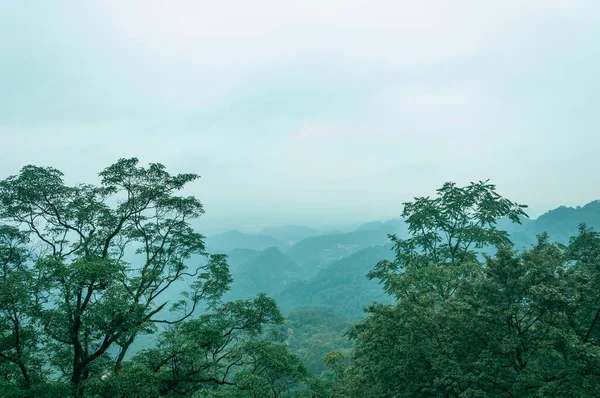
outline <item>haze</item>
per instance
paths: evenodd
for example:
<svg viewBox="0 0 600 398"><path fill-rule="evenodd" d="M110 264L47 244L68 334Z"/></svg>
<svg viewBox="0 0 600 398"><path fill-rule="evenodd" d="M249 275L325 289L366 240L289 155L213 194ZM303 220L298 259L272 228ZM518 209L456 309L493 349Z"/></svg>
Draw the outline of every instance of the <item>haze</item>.
<svg viewBox="0 0 600 398"><path fill-rule="evenodd" d="M204 232L288 224L328 227L399 216L403 202L415 196L430 195L447 180L461 183L490 178L502 195L530 206L531 216L561 205L581 205L598 198L597 154L600 147L598 97L600 90L600 3L596 1L346 1L306 0L234 2L176 1L5 1L0 6L0 135L4 147L0 159L0 178L17 173L24 164L53 166L64 172L69 182L96 182L97 173L121 157L139 157L142 163L161 162L172 172L196 172L204 178L189 191L205 203Z"/></svg>

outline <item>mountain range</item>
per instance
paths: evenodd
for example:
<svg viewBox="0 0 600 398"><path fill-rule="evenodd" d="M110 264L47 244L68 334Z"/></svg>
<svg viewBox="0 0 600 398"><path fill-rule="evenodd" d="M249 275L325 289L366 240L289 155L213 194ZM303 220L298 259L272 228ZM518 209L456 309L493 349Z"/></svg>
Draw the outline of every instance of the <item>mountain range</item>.
<svg viewBox="0 0 600 398"><path fill-rule="evenodd" d="M380 260L394 258L388 234L396 234L403 239L408 236L406 224L400 219L365 223L351 232L326 234L308 227L290 226L265 228L258 234L245 234L238 231L233 231L207 238L207 247L228 255L228 261L234 280L230 296L237 298L250 297L259 292L264 292L276 298L282 309L286 312L298 307L309 306L329 307L348 317L361 317L363 308L372 302L389 300L377 282L368 280L365 275ZM579 224L584 223L600 231L600 201L593 201L581 207L561 207L551 210L535 219L523 219L521 224L515 224L507 220L500 220L497 228L507 230L516 248L522 248L535 243L538 234L546 231L552 240L566 244L569 238L577 234ZM270 236L266 233L272 233L277 236Z"/></svg>

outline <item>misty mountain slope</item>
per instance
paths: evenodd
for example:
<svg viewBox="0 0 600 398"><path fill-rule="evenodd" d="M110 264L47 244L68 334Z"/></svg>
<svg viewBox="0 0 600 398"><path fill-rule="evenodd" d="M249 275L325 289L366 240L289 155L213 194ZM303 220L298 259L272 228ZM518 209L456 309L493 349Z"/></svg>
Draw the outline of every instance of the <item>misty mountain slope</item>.
<svg viewBox="0 0 600 398"><path fill-rule="evenodd" d="M229 251L229 262L234 279L231 292L227 296L238 298L249 297L259 292L265 292L276 297L281 307L286 311L300 306L327 306L349 317L362 317L362 308L374 301L389 300L376 281L369 281L365 276L379 260L394 258L387 233L396 233L401 237L406 237L406 226L402 220L395 219L384 222L372 222L361 225L352 232L338 234L311 236L292 246L285 254L279 249L256 250L245 248L236 248ZM553 241L566 242L570 236L577 234L578 225L583 222L600 231L600 202L596 201L579 208L560 207L552 210L535 219L523 219L521 225L501 219L497 228L508 231L516 247L520 248L535 243L537 234L546 230ZM237 244L247 244L246 240L239 240Z"/></svg>
<svg viewBox="0 0 600 398"><path fill-rule="evenodd" d="M406 235L406 230L403 223L398 220L392 220L376 226L371 223L367 226L348 233L326 235L310 237L294 245L288 250L287 255L308 270L313 270L314 274L321 268L336 261L353 254L360 250L370 247L389 243L389 239L387 235L395 233L401 237Z"/></svg>
<svg viewBox="0 0 600 398"><path fill-rule="evenodd" d="M593 201L583 206L574 208L563 206L552 210L540 216L531 223L525 224L525 230L532 234L538 234L546 231L554 239L562 243L567 243L569 238L577 234L579 224L584 223L600 232L600 201Z"/></svg>
<svg viewBox="0 0 600 398"><path fill-rule="evenodd" d="M264 235L248 234L239 232L234 230L206 238L206 246L208 251L212 253L227 253L234 249L248 249L260 251L271 247L275 247L284 252L289 246L274 237Z"/></svg>
<svg viewBox="0 0 600 398"><path fill-rule="evenodd" d="M237 272L243 264L249 261L259 255L261 251L249 249L241 249L237 248L232 250L227 253L227 262L229 266L231 274Z"/></svg>
<svg viewBox="0 0 600 398"><path fill-rule="evenodd" d="M259 293L265 293L270 296L280 292L288 283L299 280L302 276L302 270L299 265L276 247L272 247L250 256L248 260L235 266L231 271L233 279L230 291L227 294L227 300L253 297Z"/></svg>
<svg viewBox="0 0 600 398"><path fill-rule="evenodd" d="M359 250L351 255L326 266L313 277L307 281L297 282L292 283L285 287L280 294L275 297L283 310L287 311L299 307L311 306L328 307L348 317L362 317L364 307L375 301L385 301L389 300L388 296L384 293L377 281L367 279L366 274L380 261L386 259L391 261L394 257L391 243Z"/></svg>
<svg viewBox="0 0 600 398"><path fill-rule="evenodd" d="M267 227L262 229L260 232L261 235L271 236L281 241L290 246L302 240L312 236L318 235L320 232L312 228L308 227L293 225L284 225L286 226Z"/></svg>
<svg viewBox="0 0 600 398"><path fill-rule="evenodd" d="M336 243L354 244L354 247L381 239L386 245L363 249L323 267L316 275L307 281L291 283L276 297L281 307L288 311L296 307L309 306L328 306L346 316L353 317L362 316L362 308L374 301L389 300L376 281L369 281L365 276L378 261L385 259L392 260L394 256L391 243L385 234L379 234L384 225L400 228L403 224L402 220L390 220L393 222L363 224L353 233L310 238L291 248L287 255L307 261L324 261L344 251L331 249ZM497 227L507 231L516 247L520 248L535 243L536 235L547 231L551 240L566 243L570 237L577 234L579 224L585 223L600 232L600 201L595 201L584 206L575 208L561 207L552 210L535 219L523 219L521 224L515 224L508 220L500 220ZM309 252L310 248L322 251L311 257ZM323 251L330 255L322 255Z"/></svg>
<svg viewBox="0 0 600 398"><path fill-rule="evenodd" d="M406 223L401 219L392 219L385 221L377 221L365 223L357 227L354 231L375 231L383 229L388 230L393 232L390 233L407 234L408 231Z"/></svg>
<svg viewBox="0 0 600 398"><path fill-rule="evenodd" d="M574 208L563 206L551 210L541 215L535 219L522 219L522 225L515 224L507 220L501 220L498 224L498 229L506 230L509 234L511 239L517 248L521 248L536 243L536 236L544 232L547 232L551 240L559 242L564 244L568 243L569 238L577 234L579 225L584 223L600 232L600 201L593 201L583 206Z"/></svg>

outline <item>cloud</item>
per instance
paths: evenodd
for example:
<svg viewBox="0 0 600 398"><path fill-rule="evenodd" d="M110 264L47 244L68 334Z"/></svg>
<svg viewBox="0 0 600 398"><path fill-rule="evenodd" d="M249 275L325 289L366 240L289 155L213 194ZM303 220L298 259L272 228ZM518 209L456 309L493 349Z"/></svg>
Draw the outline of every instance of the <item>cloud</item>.
<svg viewBox="0 0 600 398"><path fill-rule="evenodd" d="M162 162L174 170L198 172L203 178L196 191L214 216L257 212L254 218L265 218L284 202L291 212L335 214L358 218L370 209L394 215L400 203L415 194L427 194L449 178L463 181L491 177L521 202L545 204L580 203L596 198L597 177L590 156L577 155L598 146L594 93L600 91L597 71L600 64L596 49L600 34L598 19L600 4L596 0L414 1L294 0L218 1L182 0L29 2L25 0L0 4L0 132L5 154L0 160L0 173L13 174L25 163L46 164L58 167L78 181L93 180L97 172L121 156L139 156L142 162ZM557 182L538 177L542 173L557 177Z"/></svg>
<svg viewBox="0 0 600 398"><path fill-rule="evenodd" d="M325 91L355 86L362 90L380 90L379 86L396 84L399 76L419 79L421 85L433 77L446 83L465 73L497 78L497 74L521 73L526 62L545 50L568 45L559 41L594 23L594 2L573 0L568 2L547 0L486 2L472 0L442 1L353 1L313 0L291 1L259 0L251 2L227 1L130 1L109 0L90 3L71 1L30 5L29 9L38 12L26 12L28 2L11 3L3 13L2 43L5 87L0 119L24 120L33 106L40 121L144 119L150 116L182 120L206 109L221 109L235 102L239 95L262 86L294 82L314 89L316 97ZM475 60L479 65L468 63L465 69L438 73L440 66ZM416 87L417 93L443 91L447 88ZM291 99L298 92L285 93Z"/></svg>
<svg viewBox="0 0 600 398"><path fill-rule="evenodd" d="M302 126L301 128L291 134L290 139L297 142L308 142L311 144L318 144L321 142L326 142L339 141L345 139L351 138L350 132L346 131L340 130L334 126L323 124L311 124Z"/></svg>
<svg viewBox="0 0 600 398"><path fill-rule="evenodd" d="M405 1L383 1L303 0L289 1L261 0L246 2L227 0L216 3L207 1L113 1L103 1L100 6L92 8L88 4L80 3L71 10L70 22L76 22L78 31L84 25L103 23L102 30L139 51L186 59L208 68L234 65L240 67L259 66L304 54L332 53L358 60L389 63L396 66L438 62L449 57L470 54L490 39L509 28L538 19L569 18L575 15L580 19L585 2L575 1L570 2L541 0L524 2L515 0L484 2L473 0L459 0L451 2L441 0L413 2Z"/></svg>

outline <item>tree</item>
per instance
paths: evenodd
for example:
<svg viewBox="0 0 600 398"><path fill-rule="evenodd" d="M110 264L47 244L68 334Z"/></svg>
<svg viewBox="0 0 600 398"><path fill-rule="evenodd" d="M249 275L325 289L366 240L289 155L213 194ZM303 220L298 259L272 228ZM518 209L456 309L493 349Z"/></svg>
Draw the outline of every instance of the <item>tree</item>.
<svg viewBox="0 0 600 398"><path fill-rule="evenodd" d="M88 391L95 397L137 397L144 390L143 397L160 396L279 397L304 378L305 370L298 357L290 353L280 329L284 321L275 302L263 294L254 299L229 302L216 311L185 322L172 325L161 333L155 346L141 351L130 361L125 363L121 372L107 375L103 380L94 380Z"/></svg>
<svg viewBox="0 0 600 398"><path fill-rule="evenodd" d="M397 305L374 304L366 310L371 314L349 333L356 341L355 362L349 370L352 385L365 396L387 396L401 391L407 396L433 393L432 387L437 376L434 371L433 361L444 348L440 335L443 326L440 315L461 286L481 271L481 260L476 251L489 246L508 242L508 234L495 228L497 221L502 218L508 218L515 222L526 215L523 210L526 206L517 204L498 195L494 186L486 181L459 187L453 183L447 183L438 190L436 198L418 197L412 202L405 203L402 215L406 220L411 238L404 240L390 234L396 254L394 261L380 261L367 276L372 279L379 279L385 290L397 300Z"/></svg>
<svg viewBox="0 0 600 398"><path fill-rule="evenodd" d="M475 269L478 262L475 250L508 242L508 233L495 228L498 219L506 218L520 224L519 217L527 217L523 209L527 207L513 202L498 195L495 186L486 182L472 183L465 187L459 187L454 183L448 182L438 189L436 198L418 197L412 202L404 203L403 217L407 223L411 238L403 240L394 235L388 235L395 246L396 257L394 261L380 261L368 275L369 279L379 279L387 292L397 297L421 293L422 288L440 300L445 300L453 295L461 281Z"/></svg>
<svg viewBox="0 0 600 398"><path fill-rule="evenodd" d="M571 322L581 339L585 342L600 342L600 234L581 224L579 230L579 234L570 239L566 252L566 258L571 263L568 272L569 277L572 281L573 295L575 303L570 314Z"/></svg>
<svg viewBox="0 0 600 398"><path fill-rule="evenodd" d="M41 366L42 358L36 350L35 339L36 328L32 314L38 310L34 295L33 275L27 264L30 254L24 247L29 241L26 234L13 227L5 225L0 225L0 360L0 373L3 380L16 381L18 386L29 390L35 381L31 379L41 373Z"/></svg>
<svg viewBox="0 0 600 398"><path fill-rule="evenodd" d="M321 359L329 352L336 351L347 354L351 351L352 343L343 333L353 324L345 318L328 307L304 307L295 309L288 314L286 324L288 331L287 339L291 350L298 355L306 366L309 373L317 377L327 368Z"/></svg>
<svg viewBox="0 0 600 398"><path fill-rule="evenodd" d="M600 239L596 233L583 226L567 247L550 242L546 234L539 235L537 244L522 252L515 251L506 234L494 228L496 219L506 217L518 222L523 207L501 198L490 184L481 183L458 189L452 184L446 184L436 199L417 198L415 202L406 204L405 213L413 236L404 242L395 238L397 255L395 262L379 262L370 276L380 278L397 301L395 305L375 304L368 309L370 315L351 332L356 341L355 361L344 376L347 388L358 396L531 397L558 396L598 396L600 392L600 350L595 338L598 328L598 295Z"/></svg>
<svg viewBox="0 0 600 398"><path fill-rule="evenodd" d="M8 225L2 226L0 241L4 281L0 288L3 292L0 310L3 314L2 369L9 363L20 368L19 384L27 390L33 377L46 377L38 367L38 358L30 351L33 346L50 360L51 376L59 374L71 382L73 396L82 396L86 379L103 374L109 366L117 373L136 336L152 332L157 325L177 324L190 317L200 302L214 302L225 292L231 280L224 256L211 256L204 251L203 236L193 231L189 222L205 212L197 198L177 195L185 186L199 178L194 174L170 175L161 164L152 164L147 168L138 166L138 159L120 159L100 173L101 185L65 185L62 172L52 168L25 166L21 172L0 182L0 220ZM176 302L166 295L185 279L191 280L188 290ZM109 349L116 352L115 359L109 356ZM12 323L14 327L9 333L5 328ZM172 314L166 317L169 303Z"/></svg>
<svg viewBox="0 0 600 398"><path fill-rule="evenodd" d="M299 397L322 398L340 398L349 396L343 383L345 373L347 365L347 360L341 352L335 351L331 351L322 357L322 362L325 367L325 369L319 377L312 377L308 379L306 383L308 388L300 392Z"/></svg>

